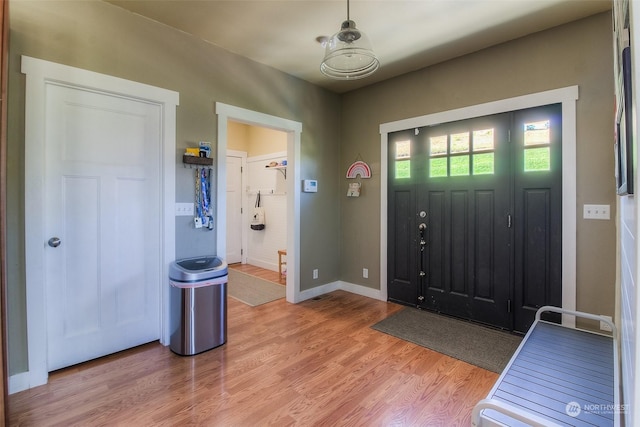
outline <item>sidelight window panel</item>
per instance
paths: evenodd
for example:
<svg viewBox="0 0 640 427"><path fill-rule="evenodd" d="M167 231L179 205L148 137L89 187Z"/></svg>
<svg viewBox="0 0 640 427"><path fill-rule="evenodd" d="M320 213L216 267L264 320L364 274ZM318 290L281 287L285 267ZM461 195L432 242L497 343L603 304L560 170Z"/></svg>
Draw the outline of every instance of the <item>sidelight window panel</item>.
<svg viewBox="0 0 640 427"><path fill-rule="evenodd" d="M543 171L551 171L550 162L550 147L542 147L540 148L532 148L524 150L524 172Z"/></svg>
<svg viewBox="0 0 640 427"><path fill-rule="evenodd" d="M524 124L524 143L525 147L533 145L548 144L550 143L550 120L545 120L543 121L533 122Z"/></svg>
<svg viewBox="0 0 640 427"><path fill-rule="evenodd" d="M395 164L395 178L398 179L405 179L410 178L411 174L410 173L410 160L405 160L401 161L396 161Z"/></svg>
<svg viewBox="0 0 640 427"><path fill-rule="evenodd" d="M396 160L401 159L407 159L411 157L411 141L409 140L405 140L403 141L399 141L395 143L396 147Z"/></svg>
<svg viewBox="0 0 640 427"><path fill-rule="evenodd" d="M530 122L524 124L524 163L523 167L525 172L551 171L550 138L550 120L541 120L543 121Z"/></svg>
<svg viewBox="0 0 640 427"><path fill-rule="evenodd" d="M395 143L395 175L394 175L396 179L405 179L410 178L411 160L411 140L405 140L403 141L399 141Z"/></svg>

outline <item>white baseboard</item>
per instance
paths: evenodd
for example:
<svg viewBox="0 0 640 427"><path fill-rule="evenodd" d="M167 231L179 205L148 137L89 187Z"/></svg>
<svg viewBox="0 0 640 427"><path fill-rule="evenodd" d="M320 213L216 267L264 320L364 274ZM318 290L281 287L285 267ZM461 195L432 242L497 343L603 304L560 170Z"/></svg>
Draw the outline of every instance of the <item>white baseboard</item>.
<svg viewBox="0 0 640 427"><path fill-rule="evenodd" d="M341 281L340 289L359 295L383 301L387 301L387 298L383 296L382 292L378 289L374 289L364 286Z"/></svg>
<svg viewBox="0 0 640 427"><path fill-rule="evenodd" d="M300 292L300 300L298 302L310 299L337 290L342 290L359 295L379 300L386 301L386 298L383 298L381 291L360 285L342 281L336 281L327 284L315 287L311 289Z"/></svg>
<svg viewBox="0 0 640 427"><path fill-rule="evenodd" d="M16 393L41 385L48 383L46 377L43 382L42 379L37 379L34 381L30 372L28 371L12 375L9 377L8 386L8 393L12 394Z"/></svg>

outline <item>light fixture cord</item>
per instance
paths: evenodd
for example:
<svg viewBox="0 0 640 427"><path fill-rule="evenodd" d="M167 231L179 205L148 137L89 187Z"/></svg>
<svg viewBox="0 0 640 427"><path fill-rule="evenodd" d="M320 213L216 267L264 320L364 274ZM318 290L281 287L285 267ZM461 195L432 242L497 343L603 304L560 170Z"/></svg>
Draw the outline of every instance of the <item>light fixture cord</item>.
<svg viewBox="0 0 640 427"><path fill-rule="evenodd" d="M349 0L347 0L347 20L350 20L349 13Z"/></svg>

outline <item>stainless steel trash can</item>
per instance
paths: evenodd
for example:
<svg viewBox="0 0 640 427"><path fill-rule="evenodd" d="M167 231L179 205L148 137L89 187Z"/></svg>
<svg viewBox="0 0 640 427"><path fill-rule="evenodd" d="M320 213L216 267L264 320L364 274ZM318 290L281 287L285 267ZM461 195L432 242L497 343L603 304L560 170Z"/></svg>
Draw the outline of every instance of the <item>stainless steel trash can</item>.
<svg viewBox="0 0 640 427"><path fill-rule="evenodd" d="M203 352L222 345L226 342L227 322L227 292L228 270L227 263L214 255L177 260L171 263L169 271L169 281L171 286L170 297L170 349L180 355L192 355Z"/></svg>

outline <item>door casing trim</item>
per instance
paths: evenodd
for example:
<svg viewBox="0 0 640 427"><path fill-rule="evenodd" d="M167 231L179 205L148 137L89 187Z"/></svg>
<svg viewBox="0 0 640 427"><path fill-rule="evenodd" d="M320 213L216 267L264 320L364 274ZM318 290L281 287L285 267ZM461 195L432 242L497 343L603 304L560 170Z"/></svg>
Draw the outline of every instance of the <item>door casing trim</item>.
<svg viewBox="0 0 640 427"><path fill-rule="evenodd" d="M25 170L25 260L30 260L25 272L27 313L28 381L19 381L22 389L31 388L48 382L46 311L46 293L44 272L45 246L44 210L43 175L38 176L36 172L44 170L44 146L45 140L44 127L38 124L44 123L45 115L46 88L48 84L60 84L96 92L114 95L159 105L162 111L160 160L161 218L161 247L158 252L160 257L160 310L159 327L160 341L164 346L169 344L169 291L168 274L169 264L175 259L175 222L176 108L179 103L179 96L177 92L65 65L26 56L22 56L21 71L26 75L25 136ZM22 390L16 389L9 392L14 393Z"/></svg>
<svg viewBox="0 0 640 427"><path fill-rule="evenodd" d="M576 179L576 102L579 98L579 87L577 85L546 91L426 115L380 124L381 145L380 244L380 286L382 300L388 300L387 279L387 204L388 190L387 186L388 176L388 134L392 132L502 113L552 104L562 104L562 190L563 194L562 211L562 308L576 311L576 226ZM575 320L573 316L563 315L562 324L575 328Z"/></svg>

